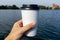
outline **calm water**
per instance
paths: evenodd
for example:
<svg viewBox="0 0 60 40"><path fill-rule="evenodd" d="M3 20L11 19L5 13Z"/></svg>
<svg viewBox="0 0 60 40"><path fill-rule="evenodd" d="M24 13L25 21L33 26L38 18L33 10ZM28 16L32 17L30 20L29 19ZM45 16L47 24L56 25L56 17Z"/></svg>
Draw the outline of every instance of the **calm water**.
<svg viewBox="0 0 60 40"><path fill-rule="evenodd" d="M36 36L31 38L25 36L21 39L24 40L40 40L41 38L47 40L60 40L60 10L40 10L39 17L39 24L37 32L37 35ZM0 10L0 38L3 38L7 36L13 25L17 20L21 19L21 15L20 10Z"/></svg>

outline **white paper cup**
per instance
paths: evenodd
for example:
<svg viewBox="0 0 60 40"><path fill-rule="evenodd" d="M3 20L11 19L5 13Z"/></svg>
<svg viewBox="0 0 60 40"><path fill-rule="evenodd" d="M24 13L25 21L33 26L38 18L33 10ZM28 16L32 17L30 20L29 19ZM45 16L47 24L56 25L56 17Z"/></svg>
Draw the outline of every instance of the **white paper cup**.
<svg viewBox="0 0 60 40"><path fill-rule="evenodd" d="M36 24L37 25L26 33L27 36L30 37L36 36L37 31L38 21L39 9L37 6L38 5L34 5L30 6L32 5L26 6L28 5L23 5L23 7L21 7L21 11L23 23L23 27L24 26L32 22L35 22ZM24 9L24 7L25 7L25 8ZM34 9L34 7L35 7L35 8Z"/></svg>

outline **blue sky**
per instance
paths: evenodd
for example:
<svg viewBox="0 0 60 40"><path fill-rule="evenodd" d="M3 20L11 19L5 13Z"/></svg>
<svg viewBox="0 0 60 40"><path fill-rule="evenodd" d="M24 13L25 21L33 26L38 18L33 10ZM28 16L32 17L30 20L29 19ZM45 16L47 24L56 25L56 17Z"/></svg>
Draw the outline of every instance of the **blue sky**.
<svg viewBox="0 0 60 40"><path fill-rule="evenodd" d="M60 5L60 0L0 0L0 5L13 5L14 4L20 7L22 4L34 4L43 5L50 6L54 3Z"/></svg>

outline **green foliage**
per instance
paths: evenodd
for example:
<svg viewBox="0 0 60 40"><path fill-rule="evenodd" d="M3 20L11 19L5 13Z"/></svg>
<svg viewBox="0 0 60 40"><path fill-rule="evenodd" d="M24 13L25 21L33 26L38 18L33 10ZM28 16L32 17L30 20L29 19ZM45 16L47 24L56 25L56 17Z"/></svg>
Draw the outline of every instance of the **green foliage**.
<svg viewBox="0 0 60 40"><path fill-rule="evenodd" d="M60 6L59 8L55 8L54 10L60 10Z"/></svg>
<svg viewBox="0 0 60 40"><path fill-rule="evenodd" d="M5 5L1 5L0 8L1 9L18 9L20 8L15 5L9 6ZM44 5L39 5L40 9L48 10L52 10L52 7L42 6ZM60 8L60 7L56 8L53 10L59 10Z"/></svg>
<svg viewBox="0 0 60 40"><path fill-rule="evenodd" d="M1 5L0 8L1 9L20 9L15 5L9 6L5 5Z"/></svg>
<svg viewBox="0 0 60 40"><path fill-rule="evenodd" d="M15 9L19 9L16 5L12 5L12 7L10 8Z"/></svg>
<svg viewBox="0 0 60 40"><path fill-rule="evenodd" d="M40 7L39 5L40 9L47 9L47 7L41 5Z"/></svg>
<svg viewBox="0 0 60 40"><path fill-rule="evenodd" d="M40 7L39 5L40 9L51 10L52 10L52 7L45 7L47 6L40 5ZM60 10L60 7L56 8L53 10Z"/></svg>

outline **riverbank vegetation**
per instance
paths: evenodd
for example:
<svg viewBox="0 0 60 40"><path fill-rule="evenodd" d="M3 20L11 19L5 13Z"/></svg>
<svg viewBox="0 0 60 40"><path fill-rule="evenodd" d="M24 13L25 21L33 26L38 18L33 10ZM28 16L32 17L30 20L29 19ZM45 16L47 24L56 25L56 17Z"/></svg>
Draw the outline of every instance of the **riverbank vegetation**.
<svg viewBox="0 0 60 40"><path fill-rule="evenodd" d="M1 4L0 9L18 9L20 8L15 5L9 6L6 5L2 5Z"/></svg>
<svg viewBox="0 0 60 40"><path fill-rule="evenodd" d="M6 5L0 5L0 9L20 9L20 7L18 7L15 5L10 6ZM40 9L47 10L52 10L52 7L47 6L39 5ZM57 10L60 9L60 7L56 8L53 10Z"/></svg>
<svg viewBox="0 0 60 40"><path fill-rule="evenodd" d="M60 7L55 8L53 9L53 7L46 6L40 5L39 5L40 9L48 10L60 10Z"/></svg>
<svg viewBox="0 0 60 40"><path fill-rule="evenodd" d="M40 9L49 10L53 9L51 8L53 7L42 6L44 5L39 5Z"/></svg>

